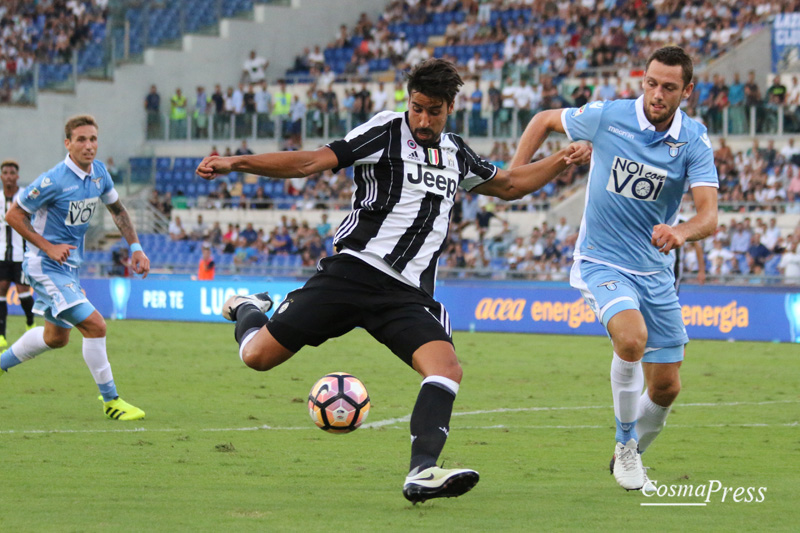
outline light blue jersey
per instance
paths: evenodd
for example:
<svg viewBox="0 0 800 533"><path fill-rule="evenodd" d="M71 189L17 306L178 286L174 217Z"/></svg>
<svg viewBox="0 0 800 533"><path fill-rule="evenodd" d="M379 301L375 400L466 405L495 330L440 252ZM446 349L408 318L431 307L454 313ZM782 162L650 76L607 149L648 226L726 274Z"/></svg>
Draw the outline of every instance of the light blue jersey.
<svg viewBox="0 0 800 533"><path fill-rule="evenodd" d="M610 265L634 274L653 274L671 267L672 257L660 253L651 243L653 227L659 224L672 224L676 218L687 180L689 187L706 186L718 188L718 178L713 159L713 151L705 127L678 110L668 132L657 132L644 115L643 96L635 100L621 100L591 103L579 108L569 108L562 111L561 121L570 140L587 140L594 144L584 212L576 245L575 258Z"/></svg>
<svg viewBox="0 0 800 533"><path fill-rule="evenodd" d="M54 244L71 244L77 248L71 252L66 265L77 269L81 265L84 251L84 237L99 200L106 204L115 203L119 197L112 180L103 163L98 161L93 161L91 175L84 172L67 156L63 162L41 175L23 190L18 198L18 205L32 216L32 224L35 231ZM30 243L26 258L47 258L45 253Z"/></svg>

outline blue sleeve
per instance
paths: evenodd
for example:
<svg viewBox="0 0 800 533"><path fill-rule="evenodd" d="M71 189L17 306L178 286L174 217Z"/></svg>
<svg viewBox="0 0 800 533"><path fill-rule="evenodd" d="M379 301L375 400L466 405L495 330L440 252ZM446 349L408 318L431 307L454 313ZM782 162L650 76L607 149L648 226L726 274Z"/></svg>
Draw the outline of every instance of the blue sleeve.
<svg viewBox="0 0 800 533"><path fill-rule="evenodd" d="M110 192L114 189L114 185L113 180L104 164L100 161L94 161L94 171L95 177L100 176L102 177L101 185L100 196L104 196Z"/></svg>
<svg viewBox="0 0 800 533"><path fill-rule="evenodd" d="M59 190L50 176L46 173L41 175L19 193L18 200L19 205L26 211L31 214L54 201Z"/></svg>
<svg viewBox="0 0 800 533"><path fill-rule="evenodd" d="M562 123L568 136L572 141L583 140L592 141L601 123L606 103L601 101L595 101L578 108L567 108L563 111L562 118Z"/></svg>
<svg viewBox="0 0 800 533"><path fill-rule="evenodd" d="M705 130L692 144L687 163L687 177L690 187L699 185L706 186L718 187L719 183L717 171L714 162L713 152L711 143Z"/></svg>

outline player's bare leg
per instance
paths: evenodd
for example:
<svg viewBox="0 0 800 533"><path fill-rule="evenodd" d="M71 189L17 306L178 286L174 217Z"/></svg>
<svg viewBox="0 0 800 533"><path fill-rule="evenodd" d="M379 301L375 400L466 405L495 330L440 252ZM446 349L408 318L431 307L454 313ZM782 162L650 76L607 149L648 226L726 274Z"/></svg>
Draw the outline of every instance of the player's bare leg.
<svg viewBox="0 0 800 533"><path fill-rule="evenodd" d="M642 453L651 445L663 428L672 404L677 397L681 389L681 384L679 370L682 362L674 363L643 363L643 369L647 388L641 396L639 401L637 421L637 430L639 438L639 448Z"/></svg>
<svg viewBox="0 0 800 533"><path fill-rule="evenodd" d="M473 488L479 480L478 472L468 469L446 469L435 466L449 433L449 424L453 405L463 373L452 344L445 341L430 341L416 350L412 358L412 365L424 378L411 418L410 425L412 444L410 471L405 481L403 491L405 498L414 503L423 502L428 499L460 496Z"/></svg>
<svg viewBox="0 0 800 533"><path fill-rule="evenodd" d="M228 320L236 321L235 337L240 346L239 353L241 359L249 367L259 371L266 371L288 360L294 353L287 349L275 340L269 330L265 327L269 320L265 314L271 309L273 302L266 292L245 296L232 296L223 304L222 316Z"/></svg>
<svg viewBox="0 0 800 533"><path fill-rule="evenodd" d="M641 362L647 342L647 331L642 313L634 309L627 309L616 314L609 321L607 327L612 340L614 351L610 375L616 423L616 442L612 465L612 471L617 482L627 490L640 490L644 484L645 473L638 448L638 438L636 427L639 400L644 382Z"/></svg>

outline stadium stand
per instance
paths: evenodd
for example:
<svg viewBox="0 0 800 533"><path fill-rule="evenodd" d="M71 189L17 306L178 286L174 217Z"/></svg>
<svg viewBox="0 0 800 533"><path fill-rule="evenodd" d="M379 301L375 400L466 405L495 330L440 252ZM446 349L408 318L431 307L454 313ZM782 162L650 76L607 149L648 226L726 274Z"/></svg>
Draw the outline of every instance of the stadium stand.
<svg viewBox="0 0 800 533"><path fill-rule="evenodd" d="M188 139L227 140L256 138L279 140L291 148L341 135L356 123L356 102L366 90L373 105L394 109L395 81L417 52L450 58L461 67L468 82L448 128L471 138L485 138L484 155L502 165L513 149L513 140L536 110L575 104L579 101L636 96L638 70L650 50L666 42L679 43L704 62L719 56L753 33L779 8L775 3L662 1L657 8L637 1L598 2L594 10L574 1L557 4L493 2L409 2L394 0L373 20L365 14L319 52L303 52L287 75L291 93L306 110L291 109L287 119L246 108L209 113L206 128L183 128ZM15 31L4 33L0 103L33 103L30 71L38 68L38 88L55 87L78 75L106 68L111 48L118 62L141 56L146 48L171 46L187 33L213 33L223 18L252 16L254 1L218 2L211 0L189 0L166 3L120 3L121 17L112 17L98 2L44 3L34 6L10 4L1 13ZM782 217L800 212L800 157L782 135L800 131L796 108L800 102L800 83L789 74L766 84L755 102L739 99L744 80L718 74L713 81L701 79L686 112L707 124L712 134L759 136L760 145L744 150L738 141L728 157L719 157L721 211L735 217ZM264 207L301 211L321 207L332 210L347 204L351 190L346 178L328 175L284 182L258 176L231 175L221 183L207 183L193 176L200 154L162 155L129 158L129 180L152 185L159 205L169 204L171 209L254 210ZM481 234L472 220L453 228L452 243L442 258L442 266L530 271L543 276L562 277L568 266L569 238L542 227L537 239L515 227L500 239L491 231ZM505 213L546 210L581 188L585 171L570 173L532 199L517 203L492 205L498 223ZM236 263L222 242L216 244L222 264L238 270L255 266L303 267L300 247L285 258L261 250L253 264ZM199 253L198 240L162 249L162 240L153 240L154 250L165 263L194 267ZM247 103L261 91L231 80L214 80ZM731 262L730 272L752 272L745 250ZM776 276L781 244L775 242L764 272ZM288 123L301 122L300 138L285 138ZM726 225L721 223L720 238L708 241L705 252L713 251L713 240L730 241ZM189 98L189 124L197 125L197 102ZM792 228L782 226L783 247L795 237ZM560 252L542 263L542 249L555 246ZM278 85L269 84L261 90L274 102ZM508 254L518 236L526 246ZM153 142L174 136L165 129Z"/></svg>

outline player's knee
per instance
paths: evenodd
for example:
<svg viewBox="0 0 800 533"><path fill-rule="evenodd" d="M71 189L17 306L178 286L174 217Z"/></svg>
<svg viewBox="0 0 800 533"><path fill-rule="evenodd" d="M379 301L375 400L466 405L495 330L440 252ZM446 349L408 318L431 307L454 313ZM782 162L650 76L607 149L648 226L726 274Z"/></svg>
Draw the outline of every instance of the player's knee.
<svg viewBox="0 0 800 533"><path fill-rule="evenodd" d="M463 370L457 358L454 356L445 362L445 363L437 373L442 376L452 380L457 383L461 382L463 375Z"/></svg>
<svg viewBox="0 0 800 533"><path fill-rule="evenodd" d="M614 349L619 356L624 359L634 361L639 360L643 357L647 339L646 335L642 335L636 332L626 332L617 333L613 340Z"/></svg>
<svg viewBox="0 0 800 533"><path fill-rule="evenodd" d="M651 387L652 400L658 405L665 407L670 406L678 396L681 390L681 383L679 379L673 380L663 380L656 383Z"/></svg>
<svg viewBox="0 0 800 533"><path fill-rule="evenodd" d="M274 361L266 354L261 351L249 347L245 345L241 352L241 356L242 360L248 367L257 371L267 371L273 368L278 364Z"/></svg>
<svg viewBox="0 0 800 533"><path fill-rule="evenodd" d="M91 330L94 337L105 337L107 332L106 322L102 320L92 326Z"/></svg>
<svg viewBox="0 0 800 533"><path fill-rule="evenodd" d="M64 347L68 344L69 340L69 335L52 335L44 334L44 341L47 346L52 349L56 349Z"/></svg>

